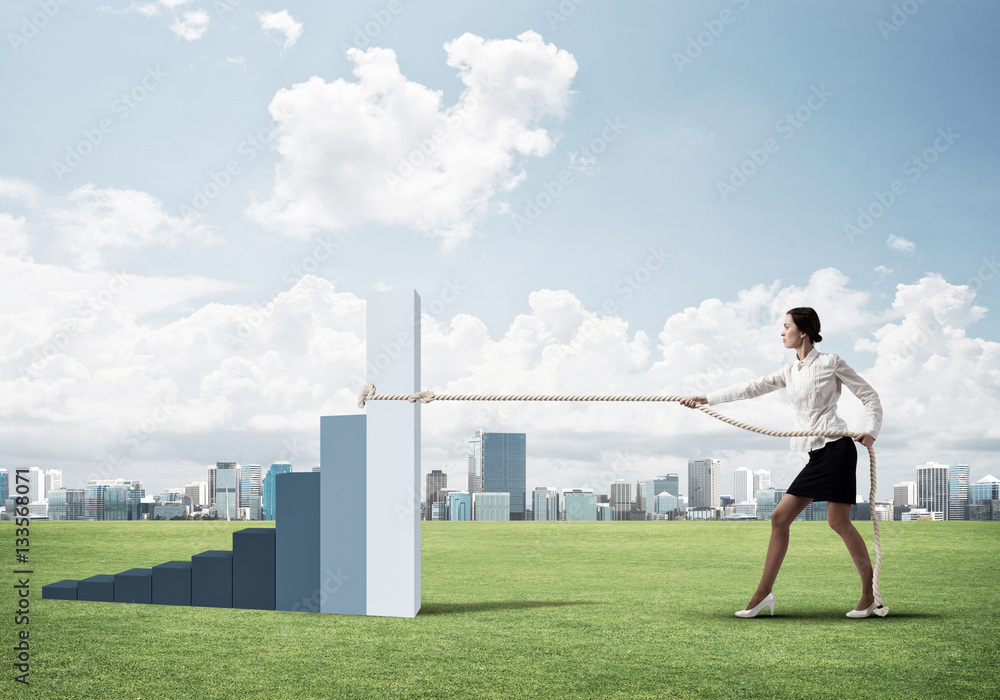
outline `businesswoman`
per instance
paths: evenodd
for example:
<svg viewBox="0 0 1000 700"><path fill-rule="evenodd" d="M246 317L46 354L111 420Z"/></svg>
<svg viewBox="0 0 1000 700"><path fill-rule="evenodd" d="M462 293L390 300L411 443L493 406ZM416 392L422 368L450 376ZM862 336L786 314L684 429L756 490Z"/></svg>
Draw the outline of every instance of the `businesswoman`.
<svg viewBox="0 0 1000 700"><path fill-rule="evenodd" d="M847 613L848 618L868 617L874 608L873 571L866 543L850 519L850 508L856 499L857 452L851 438L799 437L791 440L792 450L809 452L808 462L791 484L773 511L771 534L761 580L746 609L734 613L739 617L754 617L767 606L774 613L775 598L772 589L788 547L790 525L811 501L828 501L828 524L841 536L861 577L862 595L855 609ZM835 413L843 385L862 401L867 414L866 430L853 440L867 447L873 444L881 425L882 408L876 391L837 355L818 351L814 345L822 340L818 315L810 307L798 307L786 312L781 336L785 348L796 351L796 359L772 374L705 395L685 397L680 403L692 408L700 404L714 404L756 397L785 387L794 410L797 430L848 430L848 425Z"/></svg>

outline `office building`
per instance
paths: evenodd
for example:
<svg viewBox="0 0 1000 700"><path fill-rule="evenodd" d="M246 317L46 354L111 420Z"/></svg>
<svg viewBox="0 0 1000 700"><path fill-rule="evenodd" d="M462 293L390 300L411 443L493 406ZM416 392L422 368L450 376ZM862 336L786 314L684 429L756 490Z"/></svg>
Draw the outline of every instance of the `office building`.
<svg viewBox="0 0 1000 700"><path fill-rule="evenodd" d="M713 507L699 507L693 508L689 506L686 510L686 516L688 520L713 520L720 519L722 511L717 505Z"/></svg>
<svg viewBox="0 0 1000 700"><path fill-rule="evenodd" d="M979 503L984 500L1000 500L1000 480L990 475L988 475L970 485L970 503L974 505Z"/></svg>
<svg viewBox="0 0 1000 700"><path fill-rule="evenodd" d="M469 441L468 464L468 476L467 491L472 494L483 491L483 430L476 430L473 438Z"/></svg>
<svg viewBox="0 0 1000 700"><path fill-rule="evenodd" d="M180 519L189 514L189 508L181 501L174 501L162 502L153 503L151 509L151 519L158 520L168 521L175 518Z"/></svg>
<svg viewBox="0 0 1000 700"><path fill-rule="evenodd" d="M941 521L945 520L945 514L940 511L936 511L932 512L925 508L912 508L907 512L903 513L901 517L901 521L907 521L928 520Z"/></svg>
<svg viewBox="0 0 1000 700"><path fill-rule="evenodd" d="M447 495L447 519L450 521L470 521L472 512L472 495L467 492L452 492Z"/></svg>
<svg viewBox="0 0 1000 700"><path fill-rule="evenodd" d="M28 498L30 503L41 501L45 498L44 483L44 472L38 468L32 467L28 473Z"/></svg>
<svg viewBox="0 0 1000 700"><path fill-rule="evenodd" d="M44 491L43 493L47 495L48 491L61 488L63 479L61 469L49 469L44 472Z"/></svg>
<svg viewBox="0 0 1000 700"><path fill-rule="evenodd" d="M757 491L766 489L770 487L770 471L766 469L759 469L754 472L753 478L754 478L753 490L754 498Z"/></svg>
<svg viewBox="0 0 1000 700"><path fill-rule="evenodd" d="M654 501L655 497L654 484L651 478L646 480L640 480L636 481L635 499L633 504L635 509L644 513L651 513L654 509L655 504Z"/></svg>
<svg viewBox="0 0 1000 700"><path fill-rule="evenodd" d="M917 488L918 506L932 513L939 512L944 514L944 519L948 520L948 498L949 494L948 487L949 467L932 462L925 465L917 467Z"/></svg>
<svg viewBox="0 0 1000 700"><path fill-rule="evenodd" d="M126 521L132 519L131 502L129 491L132 490L124 485L107 485L103 491L103 520L108 521Z"/></svg>
<svg viewBox="0 0 1000 700"><path fill-rule="evenodd" d="M969 515L968 509L969 505L970 469L968 465L953 465L948 467L948 520L969 520Z"/></svg>
<svg viewBox="0 0 1000 700"><path fill-rule="evenodd" d="M678 500L676 496L665 491L659 494L655 497L654 510L654 514L662 516L671 517L676 514L678 507Z"/></svg>
<svg viewBox="0 0 1000 700"><path fill-rule="evenodd" d="M510 504L510 494L506 492L484 492L472 494L472 507L473 519L477 521L507 521L511 519Z"/></svg>
<svg viewBox="0 0 1000 700"><path fill-rule="evenodd" d="M784 489L778 489L770 488L760 490L756 494L757 507L756 511L758 520L770 520L775 507L785 493Z"/></svg>
<svg viewBox="0 0 1000 700"><path fill-rule="evenodd" d="M630 511L632 506L631 489L631 483L622 479L618 479L610 484L609 504L612 509L614 520L628 520Z"/></svg>
<svg viewBox="0 0 1000 700"><path fill-rule="evenodd" d="M754 475L749 469L742 467L734 469L734 487L733 498L735 503L745 503L754 500L755 496L754 483Z"/></svg>
<svg viewBox="0 0 1000 700"><path fill-rule="evenodd" d="M187 505L193 510L198 510L208 505L209 501L208 496L208 484L205 480L198 482L194 482L185 485L184 492Z"/></svg>
<svg viewBox="0 0 1000 700"><path fill-rule="evenodd" d="M486 492L510 494L510 520L524 520L526 508L526 433L498 433L482 432L481 436L482 452L482 490Z"/></svg>
<svg viewBox="0 0 1000 700"><path fill-rule="evenodd" d="M679 487L679 475L675 473L669 473L663 476L654 477L653 481L653 485L654 496L666 492L678 498L678 510L674 512L675 518L681 507L680 500L681 502Z"/></svg>
<svg viewBox="0 0 1000 700"><path fill-rule="evenodd" d="M162 502L183 501L186 496L186 490L178 487L174 487L163 490L159 496L159 500Z"/></svg>
<svg viewBox="0 0 1000 700"><path fill-rule="evenodd" d="M239 494L240 508L247 509L248 520L262 520L261 466L257 465L241 465L239 479Z"/></svg>
<svg viewBox="0 0 1000 700"><path fill-rule="evenodd" d="M425 495L426 511L429 519L432 514L433 508L433 504L440 502L444 504L445 500L440 491L447 488L447 475L441 470L433 470L426 475L426 497Z"/></svg>
<svg viewBox="0 0 1000 700"><path fill-rule="evenodd" d="M719 506L720 500L720 462L714 459L688 460L688 509L715 508Z"/></svg>
<svg viewBox="0 0 1000 700"><path fill-rule="evenodd" d="M279 474L289 473L293 470L291 464L286 462L271 463L262 483L262 520L276 521L276 479Z"/></svg>
<svg viewBox="0 0 1000 700"><path fill-rule="evenodd" d="M0 468L0 506L3 506L10 493L10 474L7 469Z"/></svg>
<svg viewBox="0 0 1000 700"><path fill-rule="evenodd" d="M598 503L596 506L596 521L612 521L614 518L614 512L613 508L610 504L602 503Z"/></svg>
<svg viewBox="0 0 1000 700"><path fill-rule="evenodd" d="M239 471L235 463L220 463L216 464L215 477L214 511L219 518L225 520L237 520L239 516Z"/></svg>
<svg viewBox="0 0 1000 700"><path fill-rule="evenodd" d="M532 508L534 521L558 521L560 515L559 498L559 494L556 488L552 487L537 487L532 493Z"/></svg>
<svg viewBox="0 0 1000 700"><path fill-rule="evenodd" d="M208 481L209 503L210 506L214 506L215 502L216 488L216 476L218 469L238 469L239 465L235 462L217 462L215 467L208 467Z"/></svg>
<svg viewBox="0 0 1000 700"><path fill-rule="evenodd" d="M979 521L989 521L1000 520L1000 499L982 499L976 503L970 505L970 520Z"/></svg>
<svg viewBox="0 0 1000 700"><path fill-rule="evenodd" d="M70 489L61 487L48 492L49 514L49 520L84 520L85 489Z"/></svg>
<svg viewBox="0 0 1000 700"><path fill-rule="evenodd" d="M84 488L85 493L84 500L84 520L104 520L104 491L111 486L115 485L115 482L108 480L91 480Z"/></svg>
<svg viewBox="0 0 1000 700"><path fill-rule="evenodd" d="M562 493L563 498L564 520L569 521L597 521L597 498L592 489L578 489L564 489Z"/></svg>
<svg viewBox="0 0 1000 700"><path fill-rule="evenodd" d="M895 507L904 506L912 506L917 504L917 482L903 482L899 484L894 484L894 493L893 502Z"/></svg>

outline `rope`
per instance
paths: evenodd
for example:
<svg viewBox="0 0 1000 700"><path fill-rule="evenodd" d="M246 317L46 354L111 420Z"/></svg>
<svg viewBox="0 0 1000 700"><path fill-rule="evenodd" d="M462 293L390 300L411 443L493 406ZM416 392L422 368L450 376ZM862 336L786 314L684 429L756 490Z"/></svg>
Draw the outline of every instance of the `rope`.
<svg viewBox="0 0 1000 700"><path fill-rule="evenodd" d="M393 394L377 395L374 384L369 383L362 389L358 399L358 408L364 408L367 401L380 400L386 401L405 400L411 403L429 403L433 401L565 401L588 402L680 402L685 396L613 395L543 395L521 394L444 394L436 395L433 391L427 390L411 394ZM868 445L870 468L870 490L869 499L871 519L873 523L876 560L873 569L873 591L876 606L873 613L882 617L888 615L888 609L883 603L879 582L882 557L879 520L875 505L876 479L876 459L873 447ZM861 434L842 430L798 431L776 431L751 425L721 414L703 405L697 405L697 409L727 424L755 433L776 437L847 437L856 438Z"/></svg>

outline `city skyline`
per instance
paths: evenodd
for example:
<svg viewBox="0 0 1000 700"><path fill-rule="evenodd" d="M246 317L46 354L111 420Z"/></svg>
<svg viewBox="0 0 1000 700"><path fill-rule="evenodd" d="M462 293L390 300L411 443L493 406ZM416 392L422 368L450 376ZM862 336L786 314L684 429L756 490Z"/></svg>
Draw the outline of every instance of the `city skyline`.
<svg viewBox="0 0 1000 700"><path fill-rule="evenodd" d="M675 509L697 516L714 511L766 520L785 490L768 486L769 475L765 469L754 472L754 498L744 502L723 492L715 505L691 504L679 488L679 475L669 474L638 481L634 493L629 483L619 479L609 484L608 494L596 494L592 488L537 486L530 491L531 520L556 520L566 517L567 507L576 515L569 519L632 520L637 512L663 514ZM197 482L147 497L140 480L93 480L81 489L57 486L61 481L61 470L29 468L23 482L24 494L33 499L41 482L57 487L45 490L46 499L29 501L30 517L63 520L106 520L170 519L197 513L223 518L234 515L230 508L209 501L209 482ZM972 482L969 465L942 465L930 463L916 467L916 480L894 484L892 499L879 499L880 519L900 519L901 509L943 520L1000 519L1000 511L994 516L995 504L980 505L983 500L1000 502L1000 481L990 473ZM447 488L447 475L437 469L426 474L426 484L436 486L441 498L440 502L422 501L427 520L475 520L475 493ZM271 464L258 497L261 507L239 506L235 520L275 520L273 502L268 505L268 488L276 475L293 471L288 463ZM510 519L510 493L486 492L491 519ZM706 474L692 476L693 484L712 483L716 463L691 460ZM815 502L798 519L826 518L825 502ZM220 492L232 493L225 484L235 483L239 503L245 499L239 488L246 480L226 477ZM233 474L241 469L238 463L222 462L208 469L210 475L220 467ZM0 467L0 496L9 488L9 472ZM859 494L858 506L864 506L861 519L868 519L868 498ZM742 476L736 468L733 493L739 489ZM590 508L598 508L596 518L579 516ZM543 507L542 517L535 517L536 507ZM588 493L591 504L578 500ZM502 510L507 517L497 517Z"/></svg>

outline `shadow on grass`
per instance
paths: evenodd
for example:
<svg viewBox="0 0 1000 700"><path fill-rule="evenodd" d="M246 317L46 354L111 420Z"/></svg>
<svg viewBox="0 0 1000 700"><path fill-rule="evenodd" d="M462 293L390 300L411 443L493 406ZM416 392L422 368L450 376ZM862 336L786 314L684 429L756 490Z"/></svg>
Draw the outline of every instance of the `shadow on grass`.
<svg viewBox="0 0 1000 700"><path fill-rule="evenodd" d="M578 605L591 605L595 603L588 601L498 601L494 602L464 603L422 603L418 616L429 615L457 614L481 612L567 606Z"/></svg>

